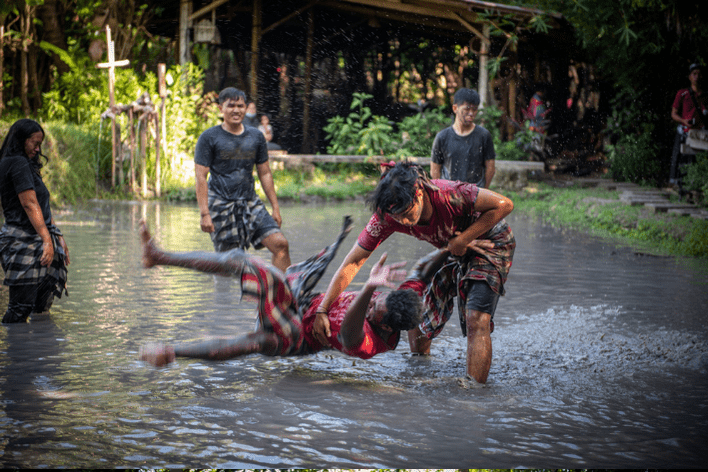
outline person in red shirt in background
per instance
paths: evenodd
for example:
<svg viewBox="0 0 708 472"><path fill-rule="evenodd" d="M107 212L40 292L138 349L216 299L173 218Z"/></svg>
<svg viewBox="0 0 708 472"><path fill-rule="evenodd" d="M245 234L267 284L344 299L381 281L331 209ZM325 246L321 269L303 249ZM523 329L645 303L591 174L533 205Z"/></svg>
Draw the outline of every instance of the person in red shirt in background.
<svg viewBox="0 0 708 472"><path fill-rule="evenodd" d="M406 262L385 265L386 254L375 264L362 290L358 292L345 292L339 295L328 311L331 330L327 346L319 342L310 334L323 296L310 293L331 261L344 238L351 229L351 219L346 216L343 228L337 241L306 261L289 267L285 275L273 266L238 249L220 253L202 252L180 253L167 253L158 248L152 239L145 223L141 222L140 230L143 247L143 265L148 268L157 265L179 266L204 272L239 278L244 295L255 297L258 302L258 326L256 331L237 338L217 338L196 343L171 346L158 343L143 345L140 350L140 359L158 367L174 362L175 356L211 360L224 360L256 353L268 356L292 356L309 354L332 348L354 357L365 359L396 348L402 330L413 329L422 320L423 304L421 300L428 283L449 255L446 251L436 251L421 259L409 276L397 290L386 293L374 291L378 286L395 287L394 282L405 279L405 271L400 269Z"/></svg>
<svg viewBox="0 0 708 472"><path fill-rule="evenodd" d="M677 128L672 157L670 172L670 184L678 184L680 176L679 167L682 163L681 154L681 144L683 144L690 129L704 129L708 121L708 110L706 106L706 97L701 87L702 71L702 67L698 64L692 64L689 68L689 74L690 88L679 90L677 93L671 109L671 118L680 125Z"/></svg>
<svg viewBox="0 0 708 472"><path fill-rule="evenodd" d="M529 129L537 132L541 134L546 134L551 121L547 117L550 111L545 102L545 93L546 87L543 85L537 85L535 88L535 92L530 101L527 109L523 110L523 114L526 119L529 120Z"/></svg>

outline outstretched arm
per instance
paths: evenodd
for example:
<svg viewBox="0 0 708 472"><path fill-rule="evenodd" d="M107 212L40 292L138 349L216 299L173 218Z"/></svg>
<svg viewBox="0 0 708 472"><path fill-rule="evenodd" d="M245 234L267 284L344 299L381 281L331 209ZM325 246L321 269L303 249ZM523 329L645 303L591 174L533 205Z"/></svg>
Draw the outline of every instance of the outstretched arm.
<svg viewBox="0 0 708 472"><path fill-rule="evenodd" d="M340 333L342 343L345 348L352 348L360 345L363 340L365 335L363 329L364 322L369 306L371 299L376 288L380 286L386 286L392 288L396 287L395 282L399 282L405 279L406 271L399 269L404 266L406 262L401 262L384 266L387 256L385 252L378 262L372 269L369 277L363 288L358 294L347 310L346 314L341 326Z"/></svg>
<svg viewBox="0 0 708 472"><path fill-rule="evenodd" d="M371 254L371 252L364 249L355 242L352 248L342 263L333 277L330 283L323 299L317 311L316 318L313 327L313 335L319 343L325 346L330 346L328 339L331 335L329 320L327 314L329 308L350 283Z"/></svg>
<svg viewBox="0 0 708 472"><path fill-rule="evenodd" d="M257 331L238 338L217 338L197 343L183 344L173 346L156 343L144 345L140 348L139 355L140 359L157 367L161 367L174 361L176 357L196 358L208 360L225 360L256 353L267 355L274 355L277 350L277 334Z"/></svg>

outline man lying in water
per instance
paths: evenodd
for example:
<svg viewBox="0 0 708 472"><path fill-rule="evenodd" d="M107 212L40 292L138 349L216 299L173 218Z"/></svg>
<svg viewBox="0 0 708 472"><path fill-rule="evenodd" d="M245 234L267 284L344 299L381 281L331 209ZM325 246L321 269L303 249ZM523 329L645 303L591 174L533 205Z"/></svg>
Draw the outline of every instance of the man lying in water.
<svg viewBox="0 0 708 472"><path fill-rule="evenodd" d="M284 274L273 266L238 249L222 253L204 252L170 253L162 251L152 239L145 222L140 222L140 232L143 248L143 265L148 268L158 265L183 267L203 272L239 278L244 295L255 297L258 305L257 330L235 338L216 338L196 343L169 346L157 342L140 348L140 359L159 367L174 361L175 357L197 358L211 360L224 360L255 353L271 356L291 356L309 354L330 348L319 343L312 334L312 328L323 294L313 294L312 290L333 258L340 244L351 229L351 218L345 216L343 228L337 240L317 255L303 262L290 266ZM358 292L342 292L327 312L331 327L331 335L328 340L333 348L351 356L367 359L386 351L395 349L400 338L400 331L414 328L421 320L423 309L422 297L434 275L450 254L444 250L438 250L421 259L405 279L404 262L385 265L386 254L375 264L362 290ZM395 288L395 282L405 280L395 291L384 293L375 290L381 286Z"/></svg>

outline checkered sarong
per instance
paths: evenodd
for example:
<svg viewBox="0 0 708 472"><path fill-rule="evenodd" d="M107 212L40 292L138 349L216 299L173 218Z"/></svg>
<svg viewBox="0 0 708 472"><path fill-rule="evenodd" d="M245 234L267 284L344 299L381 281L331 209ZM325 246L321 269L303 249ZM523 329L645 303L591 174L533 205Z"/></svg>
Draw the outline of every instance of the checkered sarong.
<svg viewBox="0 0 708 472"><path fill-rule="evenodd" d="M32 234L17 226L4 224L0 230L0 262L5 273L4 284L9 286L38 284L48 276L56 280L53 292L56 297L61 298L62 294L68 294L66 286L68 271L66 265L66 255L58 240L62 234L55 225L47 225L54 244L54 258L49 266L42 266L40 262L43 249L43 244L41 238L38 234Z"/></svg>
<svg viewBox="0 0 708 472"><path fill-rule="evenodd" d="M344 220L343 228L336 241L316 255L303 262L290 266L285 274L270 264L255 257L248 257L241 274L241 284L243 295L255 299L258 304L258 328L276 334L279 339L277 355L283 356L303 355L313 353L305 339L302 322L305 313L316 294L311 292L334 257L342 242L351 229L351 219L348 215Z"/></svg>
<svg viewBox="0 0 708 472"><path fill-rule="evenodd" d="M267 236L280 231L261 200L257 197L252 200L239 199L233 200L224 200L209 190L208 202L214 230L210 235L216 251L219 252L237 247L244 250L248 249L250 245L259 250L262 246L262 242ZM257 232L262 229L264 230L259 234Z"/></svg>
<svg viewBox="0 0 708 472"><path fill-rule="evenodd" d="M464 314L470 282L484 281L497 293L503 296L505 292L504 285L511 267L516 243L510 228L503 219L491 230L487 234L488 239L495 243L495 247L484 254L474 253L468 254L462 257L450 256L448 260L433 277L424 295L424 301L425 311L423 317L423 321L419 326L421 332L431 339L438 335L453 313L455 296L458 298L458 310Z"/></svg>

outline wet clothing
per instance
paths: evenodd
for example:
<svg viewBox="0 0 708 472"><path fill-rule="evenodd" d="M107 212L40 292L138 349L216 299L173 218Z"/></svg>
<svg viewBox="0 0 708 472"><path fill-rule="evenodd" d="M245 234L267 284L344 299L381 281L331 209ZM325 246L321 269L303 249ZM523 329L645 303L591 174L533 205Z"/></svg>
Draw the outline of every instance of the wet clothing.
<svg viewBox="0 0 708 472"><path fill-rule="evenodd" d="M10 287L10 296L7 310L3 318L3 322L23 322L33 312L42 312L47 310L51 305L55 296L60 298L66 291L67 274L66 255L58 239L62 235L59 229L53 224L49 203L50 195L35 165L23 156L7 156L0 161L0 191L5 222L0 230L0 261L5 274L3 283ZM28 190L34 190L48 230L52 238L54 247L54 258L48 267L42 266L40 261L43 250L43 243L33 226L20 202L18 194Z"/></svg>
<svg viewBox="0 0 708 472"><path fill-rule="evenodd" d="M259 329L277 334L279 341L277 355L284 356L305 355L328 349L317 342L311 333L316 316L316 311L324 295L314 294L312 290L323 274L350 228L347 222L337 241L318 254L303 262L289 267L286 275L268 263L255 258L249 258L241 276L241 284L244 295L254 297L258 302L258 319ZM377 354L396 348L400 337L400 331L390 332L379 329L370 323L368 319L364 321L364 339L360 345L351 349L345 349L339 337L341 324L350 305L357 296L357 292L344 292L335 301L328 311L331 333L329 340L333 348L351 356L367 359ZM415 289L421 296L424 288L423 283L414 280L405 282L403 288ZM379 297L381 292L375 292L372 301Z"/></svg>
<svg viewBox="0 0 708 472"><path fill-rule="evenodd" d="M462 315L468 300L471 282L478 281L486 282L492 291L503 297L505 293L504 287L512 262L516 243L513 233L505 220L501 220L485 234L477 238L493 241L496 246L484 254L471 251L461 257L451 255L445 265L435 274L424 299L425 307L424 320L419 327L430 339L438 335L452 314L454 297L459 296L459 309ZM358 238L358 244L367 251L373 251L392 234L396 232L411 235L438 248L445 248L457 231L464 231L479 218L480 212L475 212L474 205L480 189L471 184L441 180L430 181L438 190L423 186L433 206L433 217L427 225L406 226L397 222L389 215L385 215L383 219L374 214Z"/></svg>
<svg viewBox="0 0 708 472"><path fill-rule="evenodd" d="M210 235L216 251L222 252L237 248L245 250L251 245L258 250L263 247L262 241L268 236L274 233L280 232L280 228L270 214L261 200L257 197L251 200L223 200L210 190L208 194L208 203L212 220L215 230Z"/></svg>
<svg viewBox="0 0 708 472"><path fill-rule="evenodd" d="M210 234L216 251L223 251L235 248L247 249L251 244L256 248L262 247L261 241L269 235L280 231L279 227L268 212L255 191L253 174L254 166L268 162L267 146L264 135L256 128L244 125L244 131L239 135L228 132L219 125L208 129L200 135L195 150L195 163L209 168L210 174L208 185L208 204L215 231Z"/></svg>
<svg viewBox="0 0 708 472"><path fill-rule="evenodd" d="M49 191L43 182L36 165L24 156L7 156L0 160L0 197L2 204L3 214L6 224L19 227L31 233L36 232L19 199L19 193L28 190L34 190L43 215L44 220L47 227L51 222L51 212L49 204L50 199Z"/></svg>
<svg viewBox="0 0 708 472"><path fill-rule="evenodd" d="M472 183L484 188L485 183L486 161L496 159L493 140L490 132L480 125L475 125L473 131L465 136L458 135L451 126L440 131L436 136L433 144L431 156L432 162L442 165L441 174L442 179Z"/></svg>

